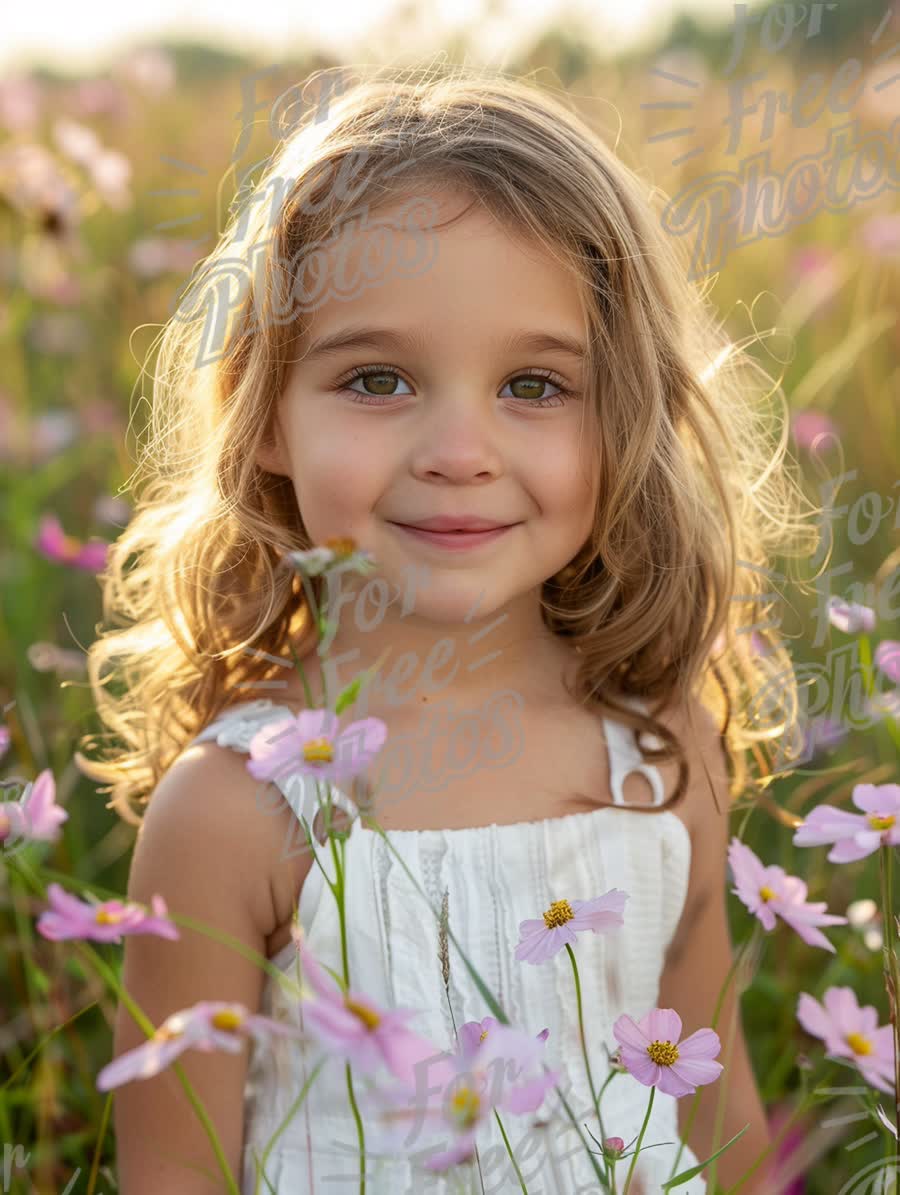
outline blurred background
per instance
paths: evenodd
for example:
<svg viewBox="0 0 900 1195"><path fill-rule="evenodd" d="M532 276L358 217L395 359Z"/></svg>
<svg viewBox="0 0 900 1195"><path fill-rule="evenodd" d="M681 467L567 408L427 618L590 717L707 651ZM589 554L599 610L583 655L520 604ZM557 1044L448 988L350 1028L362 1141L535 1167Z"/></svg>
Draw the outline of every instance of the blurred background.
<svg viewBox="0 0 900 1195"><path fill-rule="evenodd" d="M774 1122L779 1124L823 1050L796 1022L797 994L847 984L887 1022L876 857L843 867L827 864L824 850L794 850L789 825L817 802L847 802L853 784L897 782L898 703L891 695L847 713L847 676L861 664L858 640L823 618L824 592L868 605L876 616L862 655L898 633L898 383L900 379L900 219L896 164L900 107L900 6L861 0L801 5L737 5L710 0L564 4L548 0L342 3L296 11L266 0L246 6L161 0L146 10L102 4L19 6L5 12L0 40L0 454L2 458L0 682L0 773L9 797L48 767L69 817L58 842L0 854L0 1141L29 1159L5 1174L5 1190L113 1192L115 1147L107 1099L95 1090L95 1075L110 1056L114 1000L78 952L34 934L34 918L43 906L23 878L20 863L102 900L124 893L135 829L120 820L72 761L76 740L99 728L85 679L84 653L102 616L96 573L131 512L127 486L151 392L151 345L174 310L196 263L211 250L243 176L273 148L265 117L276 98L320 69L367 63L413 64L431 55L526 76L563 93L651 187L678 202L667 208L670 233L690 239L694 271L736 341L754 338L752 350L790 401L789 448L811 499L828 508L832 576L808 591L772 581L797 672L822 681L797 723L805 745L802 763L739 801L733 827L764 860L806 878L812 898L851 918L832 955L808 947L783 926L766 937L743 996L744 1023L761 1091ZM802 1116L784 1140L784 1162L800 1172L791 1190L831 1195L852 1186L885 1152L885 1135L861 1107L865 1085L848 1070L844 1090ZM832 209L785 205L781 190L805 160L823 165L844 127L847 179L856 171L856 191ZM740 178L742 223L716 214L717 179ZM748 938L751 918L729 897L735 945ZM753 186L774 188L754 216ZM121 948L100 945L101 956L117 967Z"/></svg>

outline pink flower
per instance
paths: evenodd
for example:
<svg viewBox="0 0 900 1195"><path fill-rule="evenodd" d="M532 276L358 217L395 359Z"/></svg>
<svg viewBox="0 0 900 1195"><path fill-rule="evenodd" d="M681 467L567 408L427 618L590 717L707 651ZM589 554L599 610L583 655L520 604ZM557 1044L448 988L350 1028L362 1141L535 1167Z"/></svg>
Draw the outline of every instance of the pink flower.
<svg viewBox="0 0 900 1195"><path fill-rule="evenodd" d="M656 1086L662 1092L677 1097L694 1093L697 1086L714 1082L725 1068L714 1059L722 1047L717 1032L707 1028L698 1030L683 1041L679 1041L682 1031L682 1018L672 1009L652 1009L637 1024L628 1014L622 1014L613 1025L613 1033L619 1043L622 1061L629 1073L645 1086Z"/></svg>
<svg viewBox="0 0 900 1195"><path fill-rule="evenodd" d="M0 758L6 755L9 749L11 741L11 733L8 726L4 725L0 725Z"/></svg>
<svg viewBox="0 0 900 1195"><path fill-rule="evenodd" d="M797 1018L806 1031L824 1041L828 1053L853 1060L866 1080L880 1090L892 1093L894 1089L893 1028L889 1025L879 1028L877 1012L873 1006L859 1007L855 993L850 987L831 987L825 991L824 1006L807 993L801 993L798 1001Z"/></svg>
<svg viewBox="0 0 900 1195"><path fill-rule="evenodd" d="M59 838L59 825L68 819L68 812L55 803L55 782L51 771L45 768L33 783L29 782L18 801L0 803L0 842L11 837L53 842Z"/></svg>
<svg viewBox="0 0 900 1195"><path fill-rule="evenodd" d="M861 631L873 631L876 624L875 610L865 605L846 601L835 596L831 596L826 604L829 620L833 626L846 633L855 633Z"/></svg>
<svg viewBox="0 0 900 1195"><path fill-rule="evenodd" d="M787 875L778 865L764 866L752 850L735 837L731 841L728 851L728 859L737 887L732 890L752 913L756 916L767 932L775 927L777 913L808 945L820 947L834 953L835 947L815 926L846 924L846 918L825 913L825 902L806 903L807 885L801 878Z"/></svg>
<svg viewBox="0 0 900 1195"><path fill-rule="evenodd" d="M317 961L305 942L303 930L295 923L291 932L298 952L303 979L316 996L302 996L304 1022L313 1036L324 1046L365 1074L374 1074L383 1063L393 1075L405 1083L414 1082L416 1064L436 1054L434 1045L408 1027L408 1021L419 1013L412 1009L383 1009L364 994L351 990L344 993L338 984Z"/></svg>
<svg viewBox="0 0 900 1195"><path fill-rule="evenodd" d="M95 572L104 568L108 546L104 541L93 539L84 543L65 534L59 520L53 515L46 515L41 519L35 545L44 556L51 560Z"/></svg>
<svg viewBox="0 0 900 1195"><path fill-rule="evenodd" d="M519 924L520 941L515 950L516 960L539 964L554 956L566 945L575 943L577 933L590 930L596 934L608 932L624 924L623 909L629 894L619 889L612 889L604 895L587 901L562 899L553 901L541 919L526 919Z"/></svg>
<svg viewBox="0 0 900 1195"><path fill-rule="evenodd" d="M166 1068L186 1049L193 1048L206 1052L222 1049L232 1053L239 1053L247 1036L263 1041L272 1036L301 1036L301 1031L296 1028L260 1015L250 1014L243 1004L218 1001L204 1001L170 1015L156 1031L154 1036L141 1045L120 1055L100 1071L96 1086L101 1091L107 1091L128 1082L153 1077Z"/></svg>
<svg viewBox="0 0 900 1195"><path fill-rule="evenodd" d="M874 662L876 667L895 683L900 683L900 641L890 640L884 640L878 644L874 654Z"/></svg>
<svg viewBox="0 0 900 1195"><path fill-rule="evenodd" d="M460 1026L458 1033L460 1052L465 1057L472 1057L477 1053L488 1032L502 1023L492 1016L487 1016L480 1021L467 1022ZM545 1028L535 1037L542 1042L546 1041L549 1035L549 1029Z"/></svg>
<svg viewBox="0 0 900 1195"><path fill-rule="evenodd" d="M870 217L860 228L860 237L865 248L871 253L879 258L889 255L900 255L900 216L894 213L886 213Z"/></svg>
<svg viewBox="0 0 900 1195"><path fill-rule="evenodd" d="M534 1113L541 1105L548 1090L559 1080L559 1072L547 1069L541 1060L548 1029L534 1037L488 1016L481 1022L469 1022L460 1029L460 1047L456 1053L434 1052L419 1061L416 1090L404 1085L384 1088L372 1094L371 1111L377 1119L381 1138L378 1147L396 1154L402 1146L408 1150L420 1129L425 1129L433 1148L422 1164L430 1171L441 1171L473 1157L479 1131L495 1109L518 1115ZM427 1060L427 1076L422 1070Z"/></svg>
<svg viewBox="0 0 900 1195"><path fill-rule="evenodd" d="M853 788L852 801L864 813L856 814L828 805L820 805L813 809L795 832L793 841L795 846L814 846L829 843L836 843L826 857L829 861L839 863L851 862L866 857L883 845L900 845L900 785L887 783L882 785L858 784Z"/></svg>
<svg viewBox="0 0 900 1195"><path fill-rule="evenodd" d="M377 718L368 718L351 723L339 732L339 719L333 712L323 709L312 709L277 719L261 728L249 743L250 760L246 764L248 772L257 780L276 779L287 773L305 773L324 780L339 779L357 774L363 770L381 749L387 735L386 724Z"/></svg>
<svg viewBox="0 0 900 1195"><path fill-rule="evenodd" d="M797 412L791 419L791 429L795 440L799 447L809 450L814 447L817 439L821 436L838 438L838 429L833 420L826 414L812 410Z"/></svg>
<svg viewBox="0 0 900 1195"><path fill-rule="evenodd" d="M154 895L152 899L152 913L148 913L144 906L131 902L125 903L116 899L103 902L85 902L66 892L58 883L51 883L46 891L51 906L40 915L36 928L44 937L54 941L69 939L89 939L106 942L121 942L123 934L129 935L150 933L174 940L180 937L178 929L167 916L167 907L161 895Z"/></svg>
<svg viewBox="0 0 900 1195"><path fill-rule="evenodd" d="M849 727L840 721L827 716L815 717L809 721L803 729L806 737L804 748L804 755L808 758L818 753L831 750L845 740L849 733Z"/></svg>

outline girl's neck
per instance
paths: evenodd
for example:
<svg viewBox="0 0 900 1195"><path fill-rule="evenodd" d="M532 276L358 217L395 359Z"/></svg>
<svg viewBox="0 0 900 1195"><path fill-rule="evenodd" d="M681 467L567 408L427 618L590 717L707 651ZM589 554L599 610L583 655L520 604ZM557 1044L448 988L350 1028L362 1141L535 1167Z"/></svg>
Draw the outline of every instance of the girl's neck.
<svg viewBox="0 0 900 1195"><path fill-rule="evenodd" d="M379 626L370 634L340 629L331 642L325 639L320 657L311 649L300 662L315 705L322 705L323 693L332 707L338 695L364 670L377 667L377 674L368 685L368 697L358 699L351 710L356 717L415 716L427 705L448 704L459 710L477 710L496 693L513 691L529 702L553 704L570 701L568 693L580 660L575 648L542 625L529 632L510 633L498 617L465 627L431 627L392 625L384 634ZM305 686L295 667L285 672L285 686L270 692L275 701L300 711L308 705Z"/></svg>

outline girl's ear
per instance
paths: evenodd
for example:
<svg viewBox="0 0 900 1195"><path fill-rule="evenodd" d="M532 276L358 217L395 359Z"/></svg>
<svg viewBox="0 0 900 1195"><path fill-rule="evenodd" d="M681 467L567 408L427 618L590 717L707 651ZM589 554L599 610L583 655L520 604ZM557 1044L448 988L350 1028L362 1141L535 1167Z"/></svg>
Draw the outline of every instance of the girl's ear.
<svg viewBox="0 0 900 1195"><path fill-rule="evenodd" d="M288 458L284 445L283 437L277 419L272 418L266 440L257 448L255 456L255 463L262 469L271 473L286 476L290 475Z"/></svg>

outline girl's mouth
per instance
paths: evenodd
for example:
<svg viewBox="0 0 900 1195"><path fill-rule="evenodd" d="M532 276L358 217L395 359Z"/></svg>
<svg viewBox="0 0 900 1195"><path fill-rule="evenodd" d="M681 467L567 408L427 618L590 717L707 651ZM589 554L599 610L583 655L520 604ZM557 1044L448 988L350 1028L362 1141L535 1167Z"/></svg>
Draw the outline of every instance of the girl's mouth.
<svg viewBox="0 0 900 1195"><path fill-rule="evenodd" d="M394 523L400 530L424 543L450 550L466 550L494 541L509 532L516 524L499 527L481 531L427 531L420 528Z"/></svg>

